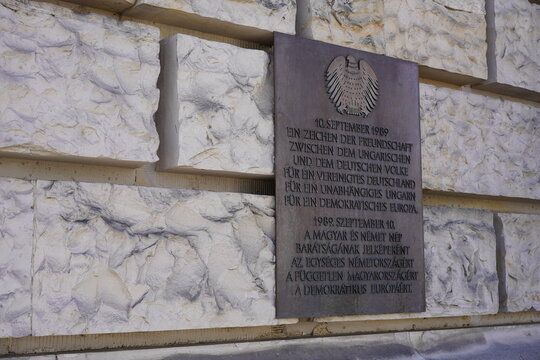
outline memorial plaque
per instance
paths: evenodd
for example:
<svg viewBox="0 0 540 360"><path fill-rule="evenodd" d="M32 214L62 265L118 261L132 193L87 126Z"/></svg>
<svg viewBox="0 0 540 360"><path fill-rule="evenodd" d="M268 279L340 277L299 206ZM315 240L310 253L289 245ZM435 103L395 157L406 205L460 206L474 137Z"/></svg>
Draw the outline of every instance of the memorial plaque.
<svg viewBox="0 0 540 360"><path fill-rule="evenodd" d="M418 68L415 63L283 34L275 33L274 52L275 85L276 213L277 294L276 305L278 318L409 312L425 311L422 201L418 74Z"/></svg>

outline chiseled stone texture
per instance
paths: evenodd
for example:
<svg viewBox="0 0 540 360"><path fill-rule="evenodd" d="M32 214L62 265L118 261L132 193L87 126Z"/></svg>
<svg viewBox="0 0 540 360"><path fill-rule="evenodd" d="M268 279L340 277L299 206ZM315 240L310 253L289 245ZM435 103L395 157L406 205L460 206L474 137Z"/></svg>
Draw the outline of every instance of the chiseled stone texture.
<svg viewBox="0 0 540 360"><path fill-rule="evenodd" d="M298 15L297 34L303 37L327 42L377 53L384 53L384 34L383 30L384 12L384 2L380 0L298 0Z"/></svg>
<svg viewBox="0 0 540 360"><path fill-rule="evenodd" d="M414 61L432 68L483 79L487 78L487 69L486 52L487 48L484 0L352 0L298 0L298 16L297 33L301 36L367 51L380 53L397 58Z"/></svg>
<svg viewBox="0 0 540 360"><path fill-rule="evenodd" d="M29 181L0 177L0 337L18 337L31 335L31 268L33 241L33 184Z"/></svg>
<svg viewBox="0 0 540 360"><path fill-rule="evenodd" d="M157 160L156 150L159 142L153 119L158 104L159 92L156 85L160 69L159 58L159 29L134 22L119 21L95 14L81 15L59 6L31 1L0 0L0 119L0 154L61 159L86 158L90 161L107 163L124 161L126 165L133 163L153 162Z"/></svg>
<svg viewBox="0 0 540 360"><path fill-rule="evenodd" d="M502 236L504 239L504 248L505 256L504 260L505 270L506 300L506 309L512 312L533 310L540 311L540 215L510 214L497 214L502 223Z"/></svg>
<svg viewBox="0 0 540 360"><path fill-rule="evenodd" d="M423 181L423 186L428 189L469 193L540 199L540 156L540 108L531 105L425 84L420 85Z"/></svg>
<svg viewBox="0 0 540 360"><path fill-rule="evenodd" d="M218 193L91 183L36 181L36 246L34 258L33 301L33 335L100 333L259 325L276 323L274 304L274 203L273 197L227 193Z"/></svg>
<svg viewBox="0 0 540 360"><path fill-rule="evenodd" d="M161 100L158 116L158 126L163 144L160 149L160 168L169 170L190 169L218 170L228 172L259 174L272 174L273 168L273 82L269 55L263 51L243 49L232 45L203 40L190 36L178 34L163 41L161 54L164 67L160 85L163 96Z"/></svg>
<svg viewBox="0 0 540 360"><path fill-rule="evenodd" d="M495 65L497 82L540 92L540 5L531 3L527 0L494 0L495 10L494 18L495 26Z"/></svg>
<svg viewBox="0 0 540 360"><path fill-rule="evenodd" d="M480 314L492 314L498 312L498 279L496 269L496 244L492 213L487 211L472 209L462 209L446 207L424 207L424 230L426 273L426 298L427 312L433 316L456 316Z"/></svg>
<svg viewBox="0 0 540 360"><path fill-rule="evenodd" d="M482 79L487 79L487 69L486 52L487 48L484 0L465 1L461 0L384 0L384 34L386 55L417 62L421 65Z"/></svg>
<svg viewBox="0 0 540 360"><path fill-rule="evenodd" d="M138 0L133 8L129 9L125 14L143 17L161 22L190 27L207 32L216 32L220 35L231 35L237 38L256 39L261 36L271 39L271 33L275 31L294 34L295 28L296 0Z"/></svg>

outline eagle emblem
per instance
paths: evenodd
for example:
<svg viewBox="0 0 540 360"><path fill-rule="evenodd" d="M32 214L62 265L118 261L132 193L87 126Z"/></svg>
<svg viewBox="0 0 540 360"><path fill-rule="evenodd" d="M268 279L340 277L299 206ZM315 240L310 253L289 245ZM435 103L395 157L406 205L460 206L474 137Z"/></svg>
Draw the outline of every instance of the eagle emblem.
<svg viewBox="0 0 540 360"><path fill-rule="evenodd" d="M366 117L375 107L379 91L378 80L371 66L364 60L357 61L355 57L349 55L348 57L340 56L336 57L330 64L326 72L326 86L330 99L339 113Z"/></svg>

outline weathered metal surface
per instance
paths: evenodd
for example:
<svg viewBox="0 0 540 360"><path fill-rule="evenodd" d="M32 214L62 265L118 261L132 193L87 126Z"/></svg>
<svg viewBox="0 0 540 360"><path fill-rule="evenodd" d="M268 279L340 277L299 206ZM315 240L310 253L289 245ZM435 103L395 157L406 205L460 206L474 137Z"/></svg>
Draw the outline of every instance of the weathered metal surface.
<svg viewBox="0 0 540 360"><path fill-rule="evenodd" d="M276 33L274 55L275 79L275 112L277 239L276 243L277 265L277 318L336 315L417 312L425 310L420 143L418 68L416 64L366 52Z"/></svg>

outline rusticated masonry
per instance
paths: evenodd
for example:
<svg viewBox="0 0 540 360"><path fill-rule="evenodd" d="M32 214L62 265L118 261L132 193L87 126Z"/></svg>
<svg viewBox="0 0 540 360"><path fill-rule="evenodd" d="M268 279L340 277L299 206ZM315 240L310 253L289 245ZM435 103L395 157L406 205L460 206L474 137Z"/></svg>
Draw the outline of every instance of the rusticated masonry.
<svg viewBox="0 0 540 360"><path fill-rule="evenodd" d="M288 33L294 33L296 9L296 0L249 0L245 1L229 0L139 0L123 14L130 16L138 17L173 25L178 25L206 32L211 32L236 38L268 43L271 42L273 31Z"/></svg>
<svg viewBox="0 0 540 360"><path fill-rule="evenodd" d="M158 55L159 49L159 29L134 22L121 22L99 15L79 15L65 8L45 3L0 0L0 114L0 155L20 156L60 160L87 159L84 161L129 165L156 161L159 142L153 119L158 103L159 91L156 86L160 67Z"/></svg>
<svg viewBox="0 0 540 360"><path fill-rule="evenodd" d="M495 50L495 62L494 66L496 81L502 84L506 84L531 90L540 93L540 52L538 48L540 41L540 5L531 3L526 0L494 0Z"/></svg>
<svg viewBox="0 0 540 360"><path fill-rule="evenodd" d="M6 289L0 309L0 327L3 336L49 335L166 330L275 324L274 198L266 196L207 192L66 181L29 181L0 178L0 193L5 205L0 212L0 235L0 278L0 289ZM440 207L424 207L424 222L426 270L426 312L416 315L423 317L489 314L498 312L497 278L495 264L495 242L491 212ZM527 280L518 278L514 297L526 297ZM15 230L24 236L17 242L13 241ZM411 314L397 314L398 318L416 316ZM382 318L378 316L363 316L365 320Z"/></svg>
<svg viewBox="0 0 540 360"><path fill-rule="evenodd" d="M36 181L36 243L33 288L33 335L99 333L274 324L274 206L272 197L84 183Z"/></svg>
<svg viewBox="0 0 540 360"><path fill-rule="evenodd" d="M431 68L482 79L487 79L485 5L483 0L466 1L460 0L378 0L362 1L298 0L298 12L297 35L309 38L413 61Z"/></svg>
<svg viewBox="0 0 540 360"><path fill-rule="evenodd" d="M383 29L384 25L384 1L356 1L350 2L346 1L314 0L298 0L298 11L297 34L303 37L309 38L367 51L379 53L384 53L385 46Z"/></svg>
<svg viewBox="0 0 540 360"><path fill-rule="evenodd" d="M538 151L540 147L540 108L531 105L445 88L422 84L420 91L422 146L423 186L428 189L479 194L540 199L540 174L537 170L540 166Z"/></svg>
<svg viewBox="0 0 540 360"><path fill-rule="evenodd" d="M424 220L426 275L426 298L427 312L432 316L453 316L498 313L498 279L496 269L496 245L491 212L472 209L458 209L443 207L425 207L424 212Z"/></svg>
<svg viewBox="0 0 540 360"><path fill-rule="evenodd" d="M384 27L386 55L414 61L433 68L483 79L487 78L486 48L487 50L484 0L465 1L457 0L384 0L384 6L385 22Z"/></svg>
<svg viewBox="0 0 540 360"><path fill-rule="evenodd" d="M503 310L514 312L521 311L540 310L540 245L538 241L540 230L540 215L534 215L502 213L496 215L495 220L501 225L497 229L498 246L502 247L498 261L502 262L500 266L503 286L501 300Z"/></svg>
<svg viewBox="0 0 540 360"><path fill-rule="evenodd" d="M31 264L33 241L33 184L29 181L16 179L0 178L0 337L16 337L27 336L31 334Z"/></svg>
<svg viewBox="0 0 540 360"><path fill-rule="evenodd" d="M162 142L160 149L160 168L173 171L190 169L209 170L254 174L271 174L273 169L273 81L269 55L263 51L243 49L232 45L202 40L195 37L178 34L163 41L161 55L164 68L159 84L163 94L158 115L158 125Z"/></svg>

